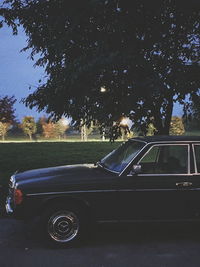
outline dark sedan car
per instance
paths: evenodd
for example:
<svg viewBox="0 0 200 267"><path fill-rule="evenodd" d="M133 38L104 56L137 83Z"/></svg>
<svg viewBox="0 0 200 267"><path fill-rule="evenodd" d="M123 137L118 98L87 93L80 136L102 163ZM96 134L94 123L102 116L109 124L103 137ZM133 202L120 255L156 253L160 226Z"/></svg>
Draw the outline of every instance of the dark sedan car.
<svg viewBox="0 0 200 267"><path fill-rule="evenodd" d="M99 223L108 222L158 221L177 221L200 220L200 137L161 137L157 136L131 139L106 156L95 165L90 164L62 166L58 167L33 170L15 174L10 178L9 193L6 204L6 210L17 218L23 219L40 215L43 231L48 239L58 244L66 244L71 243L79 239L82 233L86 233L86 228L90 225L91 221Z"/></svg>

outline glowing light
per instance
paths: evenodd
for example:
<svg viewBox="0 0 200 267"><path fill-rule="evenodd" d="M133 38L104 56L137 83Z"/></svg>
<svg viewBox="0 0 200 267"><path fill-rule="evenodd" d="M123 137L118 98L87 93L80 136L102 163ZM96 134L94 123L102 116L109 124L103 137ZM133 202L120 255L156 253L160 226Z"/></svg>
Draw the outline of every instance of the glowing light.
<svg viewBox="0 0 200 267"><path fill-rule="evenodd" d="M106 88L105 87L101 87L100 90L100 92L104 93L105 91L106 93Z"/></svg>
<svg viewBox="0 0 200 267"><path fill-rule="evenodd" d="M127 118L123 118L120 123L122 125L127 126L129 123L129 119Z"/></svg>
<svg viewBox="0 0 200 267"><path fill-rule="evenodd" d="M61 120L63 125L68 126L70 124L71 120L67 118L64 118Z"/></svg>

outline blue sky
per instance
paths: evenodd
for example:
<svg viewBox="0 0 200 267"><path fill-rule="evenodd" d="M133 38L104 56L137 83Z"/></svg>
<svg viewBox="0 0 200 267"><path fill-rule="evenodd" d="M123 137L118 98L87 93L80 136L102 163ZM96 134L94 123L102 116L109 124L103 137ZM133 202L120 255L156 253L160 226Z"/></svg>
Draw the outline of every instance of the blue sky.
<svg viewBox="0 0 200 267"><path fill-rule="evenodd" d="M14 95L17 99L17 103L15 104L17 119L21 120L23 116L31 115L37 118L43 115L43 113L39 113L35 110L31 110L25 107L20 101L21 99L25 97L30 93L29 89L29 85L36 86L39 79L44 77L44 69L40 67L33 68L34 62L28 58L30 53L30 51L20 53L20 50L26 46L26 37L22 29L19 30L19 34L16 36L12 36L12 30L5 26L0 29L0 95ZM181 108L177 103L174 108L174 115L181 115Z"/></svg>
<svg viewBox="0 0 200 267"><path fill-rule="evenodd" d="M22 117L28 115L35 116L37 118L43 114L38 114L35 110L31 110L25 107L20 101L23 98L27 96L30 92L29 85L37 85L38 80L44 76L44 69L39 67L33 68L34 62L28 58L31 51L23 52L19 51L26 46L26 37L23 31L21 29L16 37L12 35L12 30L6 26L0 29L0 95L13 95L17 98L17 102L15 105L17 118L21 120Z"/></svg>

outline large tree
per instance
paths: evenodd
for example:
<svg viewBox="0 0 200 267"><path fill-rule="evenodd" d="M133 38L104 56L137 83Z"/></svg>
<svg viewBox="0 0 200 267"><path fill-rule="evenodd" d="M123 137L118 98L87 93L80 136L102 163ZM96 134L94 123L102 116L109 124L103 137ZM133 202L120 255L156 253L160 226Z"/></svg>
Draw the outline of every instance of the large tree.
<svg viewBox="0 0 200 267"><path fill-rule="evenodd" d="M156 127L158 134L168 134L169 130L174 101L182 103L187 94L195 95L199 87L199 17L199 0L191 0L186 3L178 0L154 0L150 1L142 0L87 0L83 1L51 0L38 1L34 0L6 0L0 12L7 24L12 26L15 34L17 31L17 26L22 24L28 37L28 44L25 49L32 49L31 56L40 55L36 65L45 66L47 75L45 83L39 85L36 91L29 95L25 102L30 107L37 107L40 111L44 109L54 117L59 118L63 115L72 116L73 120L89 122L95 118L104 125L112 125L113 121L117 122L124 116L131 118L135 124L145 131L150 122Z"/></svg>

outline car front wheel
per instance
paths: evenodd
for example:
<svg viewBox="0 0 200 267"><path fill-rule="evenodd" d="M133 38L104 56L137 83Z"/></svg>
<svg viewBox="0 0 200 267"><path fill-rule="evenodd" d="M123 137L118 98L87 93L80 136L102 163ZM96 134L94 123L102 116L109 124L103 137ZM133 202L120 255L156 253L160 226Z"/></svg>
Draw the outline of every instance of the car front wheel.
<svg viewBox="0 0 200 267"><path fill-rule="evenodd" d="M78 210L73 208L56 207L52 209L46 212L46 213L43 217L43 226L44 232L48 240L58 245L66 245L74 243L80 240L84 226L83 220L81 214Z"/></svg>

